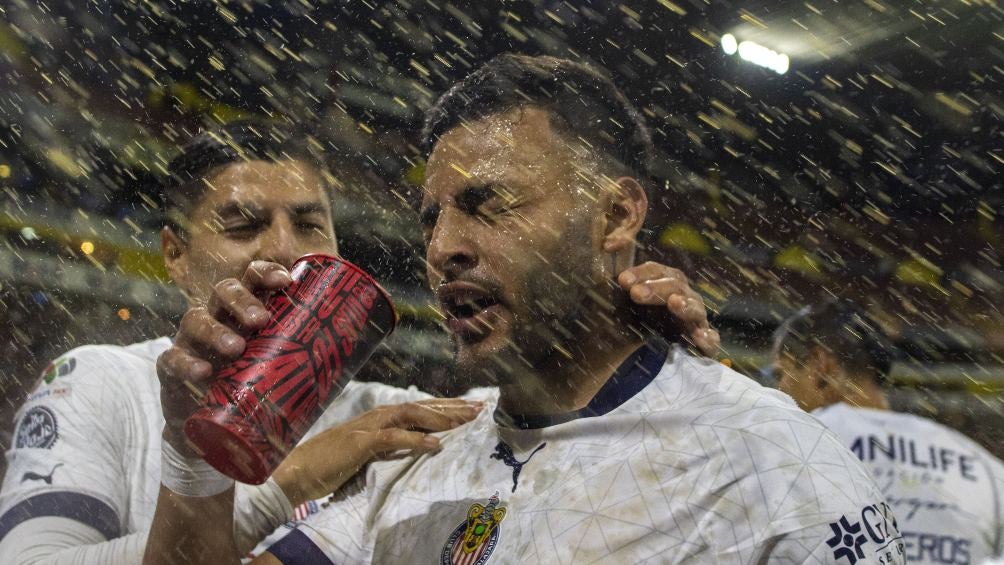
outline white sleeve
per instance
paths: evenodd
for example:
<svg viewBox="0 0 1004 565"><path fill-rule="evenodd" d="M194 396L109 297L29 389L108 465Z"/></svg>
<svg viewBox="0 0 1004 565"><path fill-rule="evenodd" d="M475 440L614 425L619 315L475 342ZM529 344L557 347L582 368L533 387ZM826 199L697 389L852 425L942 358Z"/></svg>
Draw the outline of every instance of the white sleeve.
<svg viewBox="0 0 1004 565"><path fill-rule="evenodd" d="M765 544L766 550L758 562L801 564L805 563L843 565L851 564L862 565L900 565L906 563L906 554L902 536L892 525L892 521L881 517L877 511L881 503L870 510L863 510L864 514L845 515L833 523L808 527L782 535Z"/></svg>
<svg viewBox="0 0 1004 565"><path fill-rule="evenodd" d="M128 504L128 480L125 469L125 442L130 433L126 403L127 387L111 379L120 379L121 362L108 350L92 346L74 350L52 363L60 372L59 378L48 378L18 412L12 448L7 454L9 465L0 495L0 562L6 563L90 562L85 556L92 549L80 548L80 553L62 552L76 544L93 545L98 555L122 558L108 563L126 563L120 559L134 558L136 563L142 554L129 553L137 542L123 542ZM33 548L26 540L40 545ZM77 524L68 530L66 523Z"/></svg>
<svg viewBox="0 0 1004 565"><path fill-rule="evenodd" d="M0 561L5 565L139 565L142 561L148 532L137 533L107 541L101 533L77 520L60 517L42 517L23 522L0 542Z"/></svg>
<svg viewBox="0 0 1004 565"><path fill-rule="evenodd" d="M237 547L241 554L247 553L279 527L293 518L294 510L285 494L277 484L271 480L259 486L236 483L234 510L234 534Z"/></svg>

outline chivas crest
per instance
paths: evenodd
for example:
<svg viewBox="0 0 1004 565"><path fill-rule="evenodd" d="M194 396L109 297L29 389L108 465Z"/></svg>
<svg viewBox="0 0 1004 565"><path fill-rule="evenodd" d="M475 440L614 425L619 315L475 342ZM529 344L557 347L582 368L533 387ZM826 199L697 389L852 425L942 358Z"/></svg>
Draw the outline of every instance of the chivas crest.
<svg viewBox="0 0 1004 565"><path fill-rule="evenodd" d="M490 558L498 542L500 534L499 524L506 517L506 508L499 506L499 495L497 491L489 500L487 506L476 503L469 508L466 520L459 525L451 534L444 547L441 556L441 565L484 565Z"/></svg>

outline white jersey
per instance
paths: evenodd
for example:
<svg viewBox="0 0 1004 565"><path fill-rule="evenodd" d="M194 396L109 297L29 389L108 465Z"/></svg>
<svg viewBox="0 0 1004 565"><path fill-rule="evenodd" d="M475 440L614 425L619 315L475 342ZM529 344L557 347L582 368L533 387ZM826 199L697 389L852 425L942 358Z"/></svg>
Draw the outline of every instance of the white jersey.
<svg viewBox="0 0 1004 565"><path fill-rule="evenodd" d="M556 416L505 417L486 408L475 421L443 434L439 454L371 463L366 472L337 493L326 507L267 550L286 565L342 563L424 563L473 565L519 563L840 563L845 565L903 563L901 539L882 494L856 458L822 424L793 405L790 399L714 362L691 357L677 347L670 351L649 345L627 360L584 410Z"/></svg>
<svg viewBox="0 0 1004 565"><path fill-rule="evenodd" d="M155 368L156 358L172 344L167 337L123 347L106 345L82 346L55 360L46 371L43 382L17 414L13 444L7 455L9 467L0 492L0 564L29 562L126 564L141 562L147 531L151 525L160 487L161 435L164 422L159 395L160 387ZM350 383L308 433L308 437L374 407L428 396L420 392L367 383ZM255 506L260 487L238 485L236 522L241 534L250 537L251 544L275 529ZM301 516L312 507L310 503L295 511Z"/></svg>
<svg viewBox="0 0 1004 565"><path fill-rule="evenodd" d="M1004 492L1004 464L975 442L956 431L930 420L915 415L853 407L846 404L836 404L812 412L836 434L862 462L883 491L897 518L907 556L911 563L940 564L979 564L993 557L1001 556L1004 531L1001 496Z"/></svg>

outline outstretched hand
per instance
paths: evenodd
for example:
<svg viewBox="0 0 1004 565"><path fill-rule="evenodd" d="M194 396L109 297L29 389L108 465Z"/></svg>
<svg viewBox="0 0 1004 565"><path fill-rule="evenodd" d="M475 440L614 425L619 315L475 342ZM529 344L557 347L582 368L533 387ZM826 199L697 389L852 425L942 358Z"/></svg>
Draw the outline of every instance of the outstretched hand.
<svg viewBox="0 0 1004 565"><path fill-rule="evenodd" d="M342 425L328 429L295 448L274 473L273 477L293 506L328 495L339 488L371 460L387 454L403 452L415 455L436 451L439 447L439 439L429 433L446 431L473 420L483 408L483 402L436 398L415 402L383 406L371 410Z"/></svg>

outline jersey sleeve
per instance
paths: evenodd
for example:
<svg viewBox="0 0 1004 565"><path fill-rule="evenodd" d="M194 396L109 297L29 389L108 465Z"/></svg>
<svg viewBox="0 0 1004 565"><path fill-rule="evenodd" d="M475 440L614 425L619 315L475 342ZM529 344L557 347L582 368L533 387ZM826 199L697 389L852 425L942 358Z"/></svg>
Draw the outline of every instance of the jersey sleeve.
<svg viewBox="0 0 1004 565"><path fill-rule="evenodd" d="M110 540L123 536L128 500L124 438L130 436L126 395L127 391L120 374L125 368L115 354L104 350L99 345L74 350L53 362L47 371L44 381L17 413L12 447L7 454L9 465L0 494L0 553L9 545L5 539L20 526L37 519L60 518L85 526L91 533L91 540Z"/></svg>
<svg viewBox="0 0 1004 565"><path fill-rule="evenodd" d="M362 563L371 561L366 534L366 519L369 507L369 499L363 475L359 475L324 504L320 511L302 520L288 525L283 536L257 548L255 554L266 551L274 556L284 565L328 565L338 563Z"/></svg>
<svg viewBox="0 0 1004 565"><path fill-rule="evenodd" d="M906 563L906 553L903 538L896 526L896 520L887 504L882 501L846 513L830 523L809 526L777 536L764 545L764 551L759 562L782 563L807 563L851 565L897 565Z"/></svg>

